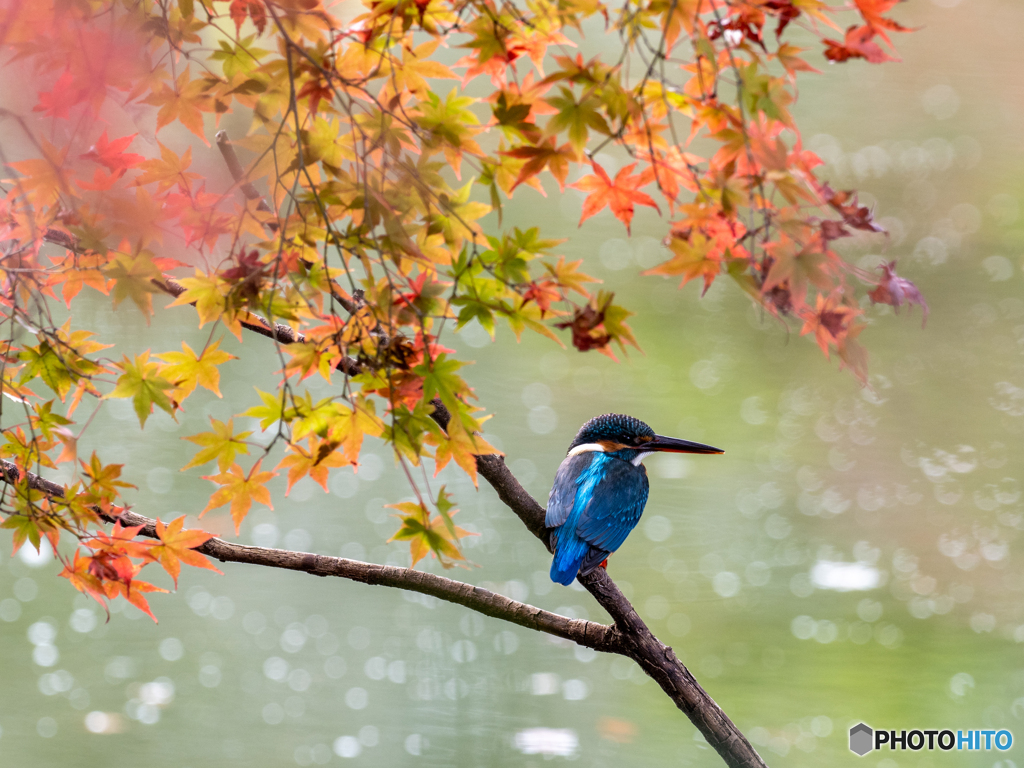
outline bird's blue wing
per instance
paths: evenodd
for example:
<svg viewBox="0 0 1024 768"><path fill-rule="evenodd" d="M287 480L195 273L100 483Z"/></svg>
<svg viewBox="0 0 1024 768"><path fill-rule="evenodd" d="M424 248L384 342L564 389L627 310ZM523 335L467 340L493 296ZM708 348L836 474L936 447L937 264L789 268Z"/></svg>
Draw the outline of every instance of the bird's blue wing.
<svg viewBox="0 0 1024 768"><path fill-rule="evenodd" d="M637 467L628 462L617 460L610 460L605 463L603 476L594 489L588 504L580 514L576 527L576 535L594 548L608 552L613 552L618 549L640 519L649 494L649 486L645 469L641 466Z"/></svg>
<svg viewBox="0 0 1024 768"><path fill-rule="evenodd" d="M598 452L585 452L574 456L566 458L559 466L553 486L549 496L544 525L548 528L555 528L564 524L571 514L575 505L578 487L577 480L586 473Z"/></svg>

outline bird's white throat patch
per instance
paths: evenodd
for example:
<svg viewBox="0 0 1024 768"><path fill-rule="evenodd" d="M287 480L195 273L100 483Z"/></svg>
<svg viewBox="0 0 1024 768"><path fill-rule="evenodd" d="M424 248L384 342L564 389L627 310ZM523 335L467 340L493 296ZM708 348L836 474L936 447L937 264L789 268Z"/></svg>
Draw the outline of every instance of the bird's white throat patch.
<svg viewBox="0 0 1024 768"><path fill-rule="evenodd" d="M653 451L649 451L640 453L630 462L635 466L639 466L643 460L645 458L653 453Z"/></svg>
<svg viewBox="0 0 1024 768"><path fill-rule="evenodd" d="M596 451L597 452L605 452L604 446L599 443L590 443L586 444L582 444L574 448L568 453L567 457L573 457L586 452Z"/></svg>

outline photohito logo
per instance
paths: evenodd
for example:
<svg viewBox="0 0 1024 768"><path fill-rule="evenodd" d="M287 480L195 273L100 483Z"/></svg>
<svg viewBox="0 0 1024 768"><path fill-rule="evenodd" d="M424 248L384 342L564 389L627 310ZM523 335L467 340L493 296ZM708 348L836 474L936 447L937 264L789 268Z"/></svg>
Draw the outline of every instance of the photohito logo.
<svg viewBox="0 0 1024 768"><path fill-rule="evenodd" d="M952 730L924 729L902 730L875 730L862 722L849 729L849 749L860 757L888 745L890 750L909 750L914 751L939 749L945 751L957 750L984 751L996 750L1003 751L1009 750L1013 743L1013 734L1008 730Z"/></svg>

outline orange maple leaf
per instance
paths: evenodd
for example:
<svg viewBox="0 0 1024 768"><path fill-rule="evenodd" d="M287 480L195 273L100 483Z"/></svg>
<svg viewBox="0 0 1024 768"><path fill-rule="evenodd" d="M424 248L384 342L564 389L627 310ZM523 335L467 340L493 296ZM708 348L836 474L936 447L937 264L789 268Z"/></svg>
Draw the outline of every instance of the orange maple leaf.
<svg viewBox="0 0 1024 768"><path fill-rule="evenodd" d="M208 504L200 513L200 517L210 510L230 503L230 511L237 533L254 500L273 509L269 490L265 487L265 483L277 475L272 471L259 472L262 460L258 460L248 474L244 474L242 469L236 462L229 471L210 476L202 477L222 486L212 495Z"/></svg>
<svg viewBox="0 0 1024 768"><path fill-rule="evenodd" d="M207 558L195 549L213 538L213 534L200 530L183 530L185 516L183 515L166 526L158 519L155 528L161 543L150 548L148 555L154 562L159 562L173 579L176 587L182 563L196 567L205 568L222 574Z"/></svg>
<svg viewBox="0 0 1024 768"><path fill-rule="evenodd" d="M575 158L575 153L571 145L567 143L558 148L555 137L551 136L536 146L526 145L505 151L499 151L498 154L518 159L526 160L513 184L509 190L509 195L521 184L536 176L546 167L559 183L560 190L564 191L565 182L568 171L568 163ZM546 193L541 189L542 194Z"/></svg>
<svg viewBox="0 0 1024 768"><path fill-rule="evenodd" d="M882 16L887 13L901 0L853 0L868 26L891 46L891 41L887 35L886 30L901 32L915 31L914 29L903 26L894 20Z"/></svg>
<svg viewBox="0 0 1024 768"><path fill-rule="evenodd" d="M156 618L149 606L148 602L142 593L151 592L160 592L165 593L169 591L153 585L149 583L136 580L133 580L130 585L124 584L119 584L120 592L130 603L148 615L156 623L158 623Z"/></svg>
<svg viewBox="0 0 1024 768"><path fill-rule="evenodd" d="M157 117L157 130L177 119L209 146L209 142L205 139L202 112L212 111L212 99L206 92L210 86L210 81L200 78L189 81L189 74L187 70L180 74L173 89L162 83L161 88L153 93L145 102L160 107Z"/></svg>
<svg viewBox="0 0 1024 768"><path fill-rule="evenodd" d="M802 313L805 321L801 335L813 332L816 340L825 355L829 357L829 345L835 345L838 349L843 347L852 319L863 313L861 309L841 304L843 296L841 291L835 291L827 297L820 294L816 297L816 306L813 310L807 309Z"/></svg>
<svg viewBox="0 0 1024 768"><path fill-rule="evenodd" d="M325 440L321 441L311 434L309 451L297 445L290 446L291 452L277 465L277 469L288 468L288 478L287 495L295 483L307 474L328 492L327 482L329 475L329 469L346 466L352 462L337 451L338 442Z"/></svg>
<svg viewBox="0 0 1024 768"><path fill-rule="evenodd" d="M643 174L630 175L635 167L636 162L620 169L613 182L601 166L592 160L591 164L595 172L568 186L591 193L585 200L579 225L602 210L607 206L611 207L613 215L625 224L629 234L634 210L634 203L653 207L660 212L658 205L650 196L636 190L644 181Z"/></svg>

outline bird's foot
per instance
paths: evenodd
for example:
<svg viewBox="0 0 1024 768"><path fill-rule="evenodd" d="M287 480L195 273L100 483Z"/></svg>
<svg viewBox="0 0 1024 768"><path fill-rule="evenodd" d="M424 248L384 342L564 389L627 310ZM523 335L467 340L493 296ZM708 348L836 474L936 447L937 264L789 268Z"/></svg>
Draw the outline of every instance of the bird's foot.
<svg viewBox="0 0 1024 768"><path fill-rule="evenodd" d="M602 561L599 565L599 567L607 569L608 560L607 557L606 559Z"/></svg>

